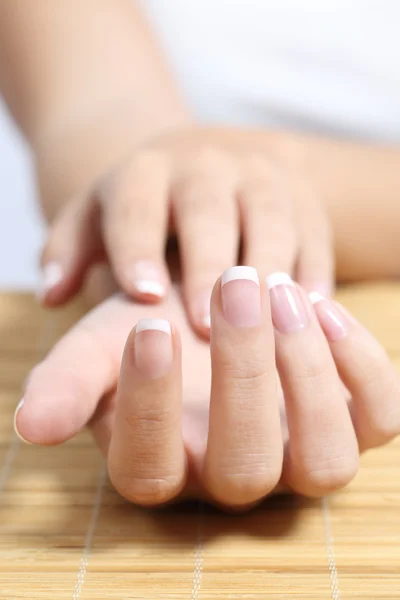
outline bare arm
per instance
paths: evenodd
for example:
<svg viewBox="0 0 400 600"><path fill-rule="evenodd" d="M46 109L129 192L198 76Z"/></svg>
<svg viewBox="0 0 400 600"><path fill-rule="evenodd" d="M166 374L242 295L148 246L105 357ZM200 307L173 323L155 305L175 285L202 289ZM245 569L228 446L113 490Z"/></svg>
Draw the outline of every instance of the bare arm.
<svg viewBox="0 0 400 600"><path fill-rule="evenodd" d="M158 134L191 124L191 118L146 21L133 0L36 0L34 4L20 0L3 0L0 4L0 86L15 117L34 150L45 214L51 220L62 204L127 154L132 147ZM278 140L284 154L299 163L310 180L316 183L333 225L338 277L345 280L398 275L400 271L400 201L400 148L354 143L286 132L276 133L261 131L248 133L249 145L269 147Z"/></svg>
<svg viewBox="0 0 400 600"><path fill-rule="evenodd" d="M50 220L62 203L127 153L134 145L151 136L184 125L190 121L190 117L146 20L133 0L36 0L32 3L21 0L3 0L0 4L0 88L16 120L32 146L36 157L44 209Z"/></svg>
<svg viewBox="0 0 400 600"><path fill-rule="evenodd" d="M297 139L300 145L299 151L305 161L305 170L311 181L315 181L327 209L333 230L337 265L337 276L339 280L358 280L385 277L398 277L400 273L400 146L395 147L373 144L348 142L300 135Z"/></svg>

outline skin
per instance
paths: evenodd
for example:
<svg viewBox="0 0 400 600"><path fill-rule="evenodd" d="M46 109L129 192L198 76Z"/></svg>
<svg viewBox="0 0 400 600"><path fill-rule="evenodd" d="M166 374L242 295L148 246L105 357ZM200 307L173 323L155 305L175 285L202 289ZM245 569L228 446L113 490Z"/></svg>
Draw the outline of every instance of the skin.
<svg viewBox="0 0 400 600"><path fill-rule="evenodd" d="M157 505L187 497L202 497L226 509L245 510L262 500L267 494L284 489L315 497L346 485L357 472L359 451L383 444L400 432L400 381L393 366L381 346L360 324L332 301L325 299L313 308L304 292L297 288L308 317L308 326L295 332L283 333L273 327L274 309L265 286L239 279L225 284L224 289L236 294L236 309L242 312L249 285L255 286L261 307L258 325L234 327L223 306L221 279L217 279L212 298L211 355L207 344L194 335L185 317L178 288L174 288L163 304L147 306L133 302L118 294L100 304L59 341L42 363L31 372L24 394L25 400L16 417L18 433L31 443L51 445L68 440L87 424L107 459L110 477L117 490L130 501L144 505ZM329 339L319 324L334 307L339 313L346 334L334 340ZM165 318L172 323L172 337L158 331L137 331L131 325L143 318ZM173 359L165 359L165 344L172 345ZM282 382L284 401L276 379L276 367ZM347 396L337 373L350 391Z"/></svg>
<svg viewBox="0 0 400 600"><path fill-rule="evenodd" d="M51 227L42 265L54 260L63 265L62 281L44 292L43 302L49 306L62 303L80 288L88 269L86 293L97 301L97 290L111 294L119 286L138 301L162 303L147 307L114 296L78 324L33 373L17 421L21 434L31 442L49 444L62 442L88 423L109 461L110 474L117 489L131 500L152 505L184 495L204 496L223 506L247 507L281 484L310 496L343 486L356 472L354 428L362 449L381 444L397 433L397 379L382 350L354 325L346 342L329 346L330 355L319 331L318 338L324 349L325 370L332 377L332 361L342 365L343 378L352 393L351 420L343 407L335 432L334 448L346 448L342 455L327 455L325 467L317 462L325 447L309 411L295 411L316 389L313 380L302 398L294 398L289 376L294 365L308 373L316 356L307 357L290 342L293 356L277 362L290 410L288 414L289 442L278 449L263 448L264 456L275 456L273 467L258 476L253 463L246 486L232 467L228 498L219 487L221 461L243 460L241 439L230 439L231 454L226 458L211 441L222 433L218 413L211 417L209 445L205 447L208 415L210 365L207 346L193 335L185 320L185 310L196 333L209 335L196 307L224 268L235 263L241 235L243 239L243 260L258 267L261 280L270 270L283 269L295 276L307 289L331 290L335 263L338 280L398 276L400 204L399 148L311 136L296 132L204 127L194 121L179 92L153 34L135 2L128 0L103 0L101 12L95 0L60 2L37 0L31 11L22 0L4 0L0 5L0 86L12 113L33 148L42 205ZM161 492L151 477L141 492L126 485L127 480L144 477L135 471L138 448L131 448L128 439L147 437L136 427L144 420L127 417L133 428L121 436L127 442L117 447L111 440L121 434L122 419L114 419L116 405L124 415L136 406L130 391L134 368L127 358L119 365L124 344L135 346L135 333L126 341L131 326L141 317L156 315L173 320L177 354L181 334L186 385L183 393L184 457L172 428L160 445L172 443L176 451L172 475L161 470L156 479L169 483ZM150 260L160 268L168 291L170 272L161 253L167 233L176 233L181 243L183 305L173 286L164 299L137 294L128 271L137 260ZM179 419L179 354L166 396L175 400L175 427ZM153 471L152 440L141 448L149 474ZM253 346L248 339L247 353L237 353L244 365L243 380L253 381L246 370ZM230 379L216 367L214 382L223 389L233 388ZM376 366L368 397L362 392L363 374ZM131 233L139 221L146 234L138 245ZM266 317L264 336L281 340ZM270 398L271 377L266 377L260 396ZM150 406L157 394L150 384L144 397ZM250 439L255 428L261 418L245 427ZM92 266L99 259L108 261L108 266ZM134 470L120 473L125 462ZM204 231L210 232L210 239L204 244ZM120 388L114 395L121 367ZM321 380L330 390L331 378ZM213 353L213 365L218 363L218 352ZM78 359L81 347L88 353ZM257 410L267 410L261 401ZM236 490L233 482L242 481Z"/></svg>

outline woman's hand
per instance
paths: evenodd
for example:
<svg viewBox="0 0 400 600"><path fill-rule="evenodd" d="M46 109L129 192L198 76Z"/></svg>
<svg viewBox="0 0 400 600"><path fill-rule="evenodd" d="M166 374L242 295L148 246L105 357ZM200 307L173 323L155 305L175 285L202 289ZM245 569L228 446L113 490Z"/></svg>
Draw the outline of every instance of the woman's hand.
<svg viewBox="0 0 400 600"><path fill-rule="evenodd" d="M120 288L138 301L156 302L165 297L169 286L169 275L164 258L168 231L176 233L179 243L183 274L183 293L190 322L198 333L208 336L210 321L210 296L215 279L226 267L239 261L254 265L262 276L275 271L290 272L308 290L317 289L329 296L333 283L333 253L328 222L316 192L300 173L286 136L259 131L231 130L198 128L162 136L135 151L131 157L96 183L90 191L71 200L53 222L42 260L44 277L43 300L48 305L60 304L78 290L89 265L106 255Z"/></svg>
<svg viewBox="0 0 400 600"><path fill-rule="evenodd" d="M235 266L224 273L215 286L211 303L211 364L208 345L196 338L189 328L175 288L163 304L145 307L115 296L94 310L70 331L29 375L24 402L15 415L18 431L28 442L51 445L68 440L88 423L108 462L109 474L116 489L129 500L143 505L155 505L183 497L201 497L228 508L247 508L281 486L309 496L318 496L345 485L356 475L359 451L383 444L400 432L400 388L398 375L379 343L338 304L315 293L310 298L285 273L268 277L269 293L263 281L260 286L255 269ZM285 398L283 403L277 376L277 368ZM138 323L129 335L133 323Z"/></svg>

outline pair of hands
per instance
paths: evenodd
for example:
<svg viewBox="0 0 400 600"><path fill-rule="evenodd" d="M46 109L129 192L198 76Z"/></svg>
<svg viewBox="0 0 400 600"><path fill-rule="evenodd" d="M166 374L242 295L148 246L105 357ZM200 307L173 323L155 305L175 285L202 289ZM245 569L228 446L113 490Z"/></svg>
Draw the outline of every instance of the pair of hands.
<svg viewBox="0 0 400 600"><path fill-rule="evenodd" d="M348 483L357 471L359 451L383 444L400 431L400 382L393 366L379 343L337 303L314 293L310 297L286 275L276 273L268 278L268 286L251 267L232 267L217 280L211 300L211 364L208 344L195 335L187 321L178 290L175 285L162 305L144 306L118 294L102 303L73 327L32 372L27 382L24 402L16 412L16 429L28 442L49 445L64 442L88 424L108 462L110 478L118 491L129 500L144 505L155 505L185 497L200 497L230 509L247 509L273 491L287 489L311 496L319 496Z"/></svg>
<svg viewBox="0 0 400 600"><path fill-rule="evenodd" d="M42 258L43 276L42 299L49 306L61 304L78 291L90 266L107 258L118 286L129 296L142 302L158 302L167 296L171 280L165 260L165 246L169 232L178 237L182 272L182 289L185 308L191 325L199 335L209 336L211 291L220 272L239 261L254 266L263 277L272 272L281 271L289 273L308 290L317 290L329 296L333 286L333 253L328 222L316 192L300 172L301 152L288 136L261 132L203 128L166 135L149 143L96 183L89 191L79 194L68 203L53 222Z"/></svg>
<svg viewBox="0 0 400 600"><path fill-rule="evenodd" d="M53 223L42 260L44 276L42 299L49 306L63 303L79 289L89 267L107 257L115 279L126 294L111 297L79 322L29 376L24 403L16 413L16 428L27 441L43 444L62 443L88 424L108 461L111 480L122 495L139 504L157 504L181 497L202 497L229 508L247 508L273 491L285 488L314 497L345 485L356 473L359 451L382 444L400 431L399 379L379 343L328 297L332 287L333 262L328 223L310 183L304 181L281 138L264 139L250 132L198 130L157 139L97 183L90 191L71 200ZM164 260L165 241L171 230L179 237L182 285L172 287ZM260 286L253 268L234 268L217 281L210 304L212 286L225 267L237 263L240 241L242 262L257 267ZM313 295L314 309L305 291L321 291L325 297ZM274 272L271 291L266 291L265 276ZM211 324L211 364L208 345L199 339L210 335ZM304 288L295 285L282 271L294 275ZM131 334L132 324L145 319Z"/></svg>

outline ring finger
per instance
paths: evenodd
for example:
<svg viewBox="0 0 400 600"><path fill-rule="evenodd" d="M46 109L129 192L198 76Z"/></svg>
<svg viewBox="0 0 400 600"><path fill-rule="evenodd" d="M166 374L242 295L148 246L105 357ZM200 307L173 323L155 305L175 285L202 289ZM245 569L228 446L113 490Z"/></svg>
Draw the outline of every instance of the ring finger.
<svg viewBox="0 0 400 600"><path fill-rule="evenodd" d="M354 477L358 467L358 449L356 437L340 381L329 346L306 295L300 287L296 286L288 275L276 272L267 279L271 299L272 315L275 331L277 364L285 397L289 434L289 446L284 472L284 479L295 491L310 496L318 496L345 485Z"/></svg>

